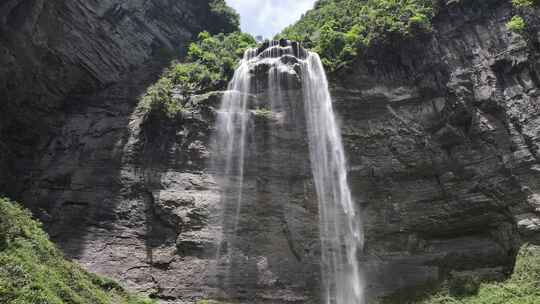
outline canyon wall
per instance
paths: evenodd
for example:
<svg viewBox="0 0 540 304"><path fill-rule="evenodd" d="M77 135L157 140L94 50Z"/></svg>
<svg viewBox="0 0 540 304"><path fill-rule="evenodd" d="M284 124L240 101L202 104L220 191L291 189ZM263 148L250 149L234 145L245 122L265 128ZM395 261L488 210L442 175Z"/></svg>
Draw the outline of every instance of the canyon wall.
<svg viewBox="0 0 540 304"><path fill-rule="evenodd" d="M0 107L0 169L3 173L0 179L2 191L16 197L29 181L35 168L35 161L51 142L51 138L59 135L58 131L72 112L82 110L90 101L87 97L127 78L132 78L141 68L147 70L137 73L146 77L145 82L151 82L164 64L160 60L181 56L188 42L202 30L217 31L234 29L235 25L229 23L211 9L209 0L203 1L142 0L130 1L111 0L103 1L83 1L8 0L0 4L0 94L3 98ZM128 93L134 96L144 91L146 85L139 85L118 93L119 102L127 104L122 98ZM94 108L105 108L97 101Z"/></svg>
<svg viewBox="0 0 540 304"><path fill-rule="evenodd" d="M538 157L540 138L539 75L540 57L538 8L528 17L528 31L517 35L505 27L513 12L510 1L488 1L479 5L473 1L449 1L433 20L434 32L430 36L397 42L392 46L376 46L363 55L350 69L340 71L333 77L335 105L342 117L343 135L349 159L351 188L364 216L367 240L364 259L373 294L393 293L398 300L414 291L414 286L428 286L444 278L458 278L474 274L487 279L501 278L511 272L516 251L523 242L537 242L540 181Z"/></svg>
<svg viewBox="0 0 540 304"><path fill-rule="evenodd" d="M125 285L171 303L192 303L199 299L220 295L219 274L213 273L212 262L226 241L218 239L223 226L219 186L209 164L215 112L223 92L191 97L192 108L174 118L136 108L138 99L164 64L155 56L184 43L209 22L203 3L178 0L164 10L169 1L133 2L133 7L118 1L98 2L90 1L51 2L37 1L9 1L0 8L2 16L2 87L9 102L1 104L0 190L21 200L45 223L47 230L67 255L93 271L120 279ZM351 66L331 75L331 84L349 163L349 182L366 228L366 246L359 258L366 274L369 297L388 296L398 304L445 279L476 275L489 279L502 279L511 272L517 250L523 242L538 242L540 200L539 148L540 10L528 16L529 29L523 34L511 33L505 25L514 13L510 1L494 0L476 8L473 1L451 1L435 16L433 33L368 49ZM309 168L309 157L302 118L279 117L253 108L251 114L257 130L250 139L251 158L247 158L246 203L240 212L239 234L243 256L235 262L230 282L235 297L253 303L318 303L319 266L317 205ZM256 104L263 105L269 99L265 68L259 68L261 88ZM298 89L292 86L289 103L300 113Z"/></svg>

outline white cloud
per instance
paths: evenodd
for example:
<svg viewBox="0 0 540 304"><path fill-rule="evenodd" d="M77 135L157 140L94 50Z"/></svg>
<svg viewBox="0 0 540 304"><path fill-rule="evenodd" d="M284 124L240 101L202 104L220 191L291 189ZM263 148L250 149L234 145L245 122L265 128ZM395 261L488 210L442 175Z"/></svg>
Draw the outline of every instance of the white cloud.
<svg viewBox="0 0 540 304"><path fill-rule="evenodd" d="M241 17L241 27L243 31L256 35L262 35L266 38L270 38L281 31L282 29L298 20L302 14L313 7L315 0L225 0L229 5L237 10Z"/></svg>

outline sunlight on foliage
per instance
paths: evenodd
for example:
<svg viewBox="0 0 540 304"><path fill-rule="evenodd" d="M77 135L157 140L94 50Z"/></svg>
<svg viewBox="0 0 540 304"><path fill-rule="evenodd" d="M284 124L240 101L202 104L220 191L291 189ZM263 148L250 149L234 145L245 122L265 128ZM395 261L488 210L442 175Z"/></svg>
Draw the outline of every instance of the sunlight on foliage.
<svg viewBox="0 0 540 304"><path fill-rule="evenodd" d="M432 1L428 0L318 0L313 10L307 12L300 21L284 30L277 38L281 37L302 42L305 47L310 48L319 53L325 65L331 70L353 59L363 47L369 46L375 42L384 43L396 37L411 37L420 32L426 32L431 30L431 19L434 13Z"/></svg>
<svg viewBox="0 0 540 304"><path fill-rule="evenodd" d="M140 107L146 110L156 110L163 113L172 118L181 113L190 105L190 96L204 93L214 90L220 90L225 89L235 70L237 65L245 50L256 45L254 38L248 34L237 32L229 34L222 34L212 35L207 32L203 32L198 35L198 40L190 44L185 62L175 62L165 71L157 82L149 88L141 100Z"/></svg>
<svg viewBox="0 0 540 304"><path fill-rule="evenodd" d="M512 17L512 18L506 25L509 30L518 33L522 33L527 28L527 23L523 17L526 16L522 13L529 11L534 6L538 4L538 0L512 0L513 7L521 14Z"/></svg>
<svg viewBox="0 0 540 304"><path fill-rule="evenodd" d="M519 8L526 8L531 7L535 4L535 0L512 0L512 3L514 7Z"/></svg>
<svg viewBox="0 0 540 304"><path fill-rule="evenodd" d="M520 16L516 16L518 15L512 17L512 18L506 25L508 29L514 32L521 32L526 28L526 24L524 19Z"/></svg>

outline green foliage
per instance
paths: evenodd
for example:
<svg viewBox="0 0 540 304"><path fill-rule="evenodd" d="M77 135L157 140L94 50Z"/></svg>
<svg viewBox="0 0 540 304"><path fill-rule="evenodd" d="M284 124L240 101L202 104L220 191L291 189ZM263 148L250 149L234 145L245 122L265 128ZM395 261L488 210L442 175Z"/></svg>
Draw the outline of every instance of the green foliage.
<svg viewBox="0 0 540 304"><path fill-rule="evenodd" d="M213 16L212 24L215 28L212 29L212 32L217 33L230 33L239 30L240 22L240 16L235 10L228 6L224 0L212 0L209 4L211 13Z"/></svg>
<svg viewBox="0 0 540 304"><path fill-rule="evenodd" d="M161 77L157 82L148 88L140 103L140 107L147 111L152 110L161 112L171 117L171 118L180 113L185 109L183 103L173 98L173 83L171 78L167 77Z"/></svg>
<svg viewBox="0 0 540 304"><path fill-rule="evenodd" d="M221 34L212 36L207 32L203 32L198 36L198 41L190 45L188 53L188 61L200 64L206 67L209 71L215 75L214 81L219 82L212 85L222 86L227 83L232 76L239 58L243 56L244 52L247 48L255 46L256 42L252 36L246 33L236 32L227 35Z"/></svg>
<svg viewBox="0 0 540 304"><path fill-rule="evenodd" d="M434 12L432 0L319 0L316 4L314 9L308 12L295 24L285 29L277 38L283 37L302 42L305 47L313 49L319 53L327 68L334 69L342 63L346 63L353 59L362 48L368 47L374 43L386 43L397 37L405 38L413 36L420 32L431 31L431 22Z"/></svg>
<svg viewBox="0 0 540 304"><path fill-rule="evenodd" d="M132 304L150 304L155 303L148 299L141 299L129 295L114 281L88 273L74 263L67 261L59 251L50 241L38 222L32 219L30 213L7 199L0 198L0 303L11 304L62 304L66 303L81 304L109 304L113 303Z"/></svg>
<svg viewBox="0 0 540 304"><path fill-rule="evenodd" d="M506 25L509 30L514 32L519 33L523 32L526 28L527 24L524 18L522 17L524 12L530 11L533 6L537 5L538 0L512 0L512 4L521 15L514 15L510 21Z"/></svg>
<svg viewBox="0 0 540 304"><path fill-rule="evenodd" d="M535 0L512 0L512 3L514 7L519 8L529 8L535 5Z"/></svg>
<svg viewBox="0 0 540 304"><path fill-rule="evenodd" d="M526 27L526 23L524 19L520 16L516 15L517 16L513 16L512 18L506 25L509 30L515 32L520 32L524 31Z"/></svg>
<svg viewBox="0 0 540 304"><path fill-rule="evenodd" d="M272 110L265 108L259 108L254 111L254 115L259 118L268 119L272 118L273 114Z"/></svg>
<svg viewBox="0 0 540 304"><path fill-rule="evenodd" d="M184 111L190 105L190 96L194 94L200 94L215 90L224 89L233 75L239 60L243 55L245 50L256 45L254 38L248 34L236 32L227 35L223 34L212 35L207 32L200 33L196 42L190 44L185 62L175 62L165 71L157 82L149 88L143 97L140 106L147 110L157 110L172 118Z"/></svg>
<svg viewBox="0 0 540 304"><path fill-rule="evenodd" d="M478 289L475 284L469 286L465 286L466 292L462 294L453 294L448 290L420 303L423 304L529 304L540 303L540 247L527 245L522 248L517 258L514 273L510 279L505 282L480 284ZM473 291L473 295L468 294Z"/></svg>

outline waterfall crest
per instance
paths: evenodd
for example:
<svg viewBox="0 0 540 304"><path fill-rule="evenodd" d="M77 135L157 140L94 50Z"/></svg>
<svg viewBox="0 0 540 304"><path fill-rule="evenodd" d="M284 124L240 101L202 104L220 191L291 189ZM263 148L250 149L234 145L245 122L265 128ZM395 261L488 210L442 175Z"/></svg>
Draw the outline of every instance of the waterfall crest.
<svg viewBox="0 0 540 304"><path fill-rule="evenodd" d="M302 123L309 150L312 180L318 200L321 285L324 293L321 297L324 304L364 304L363 283L357 255L363 244L362 227L348 186L345 154L338 125L334 113L326 75L319 56L315 53L306 51L297 44L286 41L275 41L256 49L247 50L236 71L217 113L215 140L216 152L213 158L221 177L219 183L222 189L223 219L223 240L217 255L218 264L222 264L218 271L223 289L234 288L230 278L237 275L234 260L243 254L235 244L238 234L241 211L246 202L245 181L246 160L251 152L249 138L253 134L255 126L253 119L255 109L265 108L274 119L287 119ZM295 86L295 80L301 94L296 98L287 95L287 90ZM264 101L256 100L261 86L265 86L268 92ZM268 141L272 147L280 145L279 136L272 136L271 130ZM260 78L261 70L265 76Z"/></svg>

